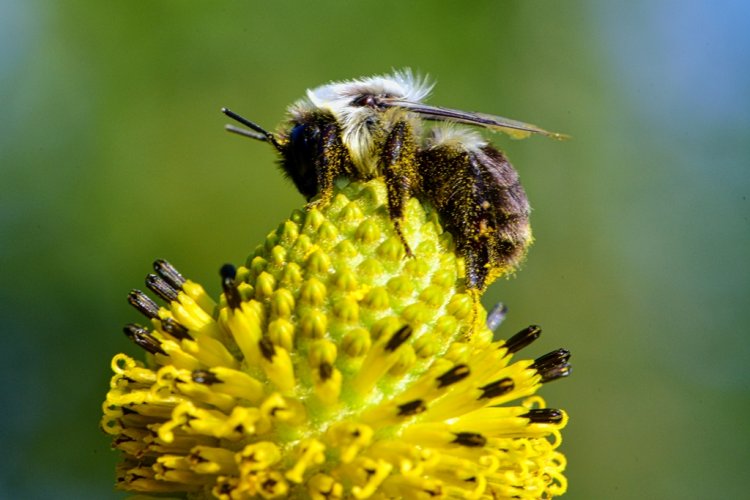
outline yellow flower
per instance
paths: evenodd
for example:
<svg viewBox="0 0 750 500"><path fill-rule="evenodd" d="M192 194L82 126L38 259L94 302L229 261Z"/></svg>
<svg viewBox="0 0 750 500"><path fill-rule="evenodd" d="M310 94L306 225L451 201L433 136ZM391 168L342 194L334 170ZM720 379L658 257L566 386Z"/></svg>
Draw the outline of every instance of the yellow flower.
<svg viewBox="0 0 750 500"><path fill-rule="evenodd" d="M146 286L167 304L161 307L141 291L130 292L129 301L150 320L151 326L128 325L124 332L148 353L145 364L119 353L112 361L113 376L103 409L102 426L124 458L118 469L117 487L131 492L176 494L198 499L295 498L327 499L549 498L566 492L565 458L557 449L568 416L561 410L551 409L535 393L541 384L569 374L568 352L560 349L538 359L511 362L511 356L539 336L539 327L529 327L506 341L492 341L492 330L483 324L486 313L462 288L462 260L455 255L450 234L443 232L434 212L413 199L408 204L404 233L416 256L408 258L388 216L384 184L376 180L339 187L330 206L297 212L270 234L242 267L224 266L220 274L224 294L218 303L164 260L156 262ZM493 327L503 315L496 312L489 316Z"/></svg>

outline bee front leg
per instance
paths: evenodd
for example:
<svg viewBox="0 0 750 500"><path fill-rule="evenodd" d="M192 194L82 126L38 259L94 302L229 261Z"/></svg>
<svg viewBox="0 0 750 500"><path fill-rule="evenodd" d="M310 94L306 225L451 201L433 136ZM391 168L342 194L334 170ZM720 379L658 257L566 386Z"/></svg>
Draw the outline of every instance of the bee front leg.
<svg viewBox="0 0 750 500"><path fill-rule="evenodd" d="M321 131L321 135L320 150L316 160L317 192L317 199L308 203L307 209L318 208L318 209L326 207L330 202L333 196L334 180L339 176L346 173L346 166L349 159L348 153L340 138L340 131L337 125L331 124L324 127Z"/></svg>
<svg viewBox="0 0 750 500"><path fill-rule="evenodd" d="M389 214L394 224L394 228L404 246L406 254L411 257L413 253L403 233L401 225L404 217L404 208L414 190L415 186L419 186L419 173L417 167L417 146L411 126L405 121L399 121L394 126L386 139L383 150L382 158L384 169L384 175L387 191Z"/></svg>

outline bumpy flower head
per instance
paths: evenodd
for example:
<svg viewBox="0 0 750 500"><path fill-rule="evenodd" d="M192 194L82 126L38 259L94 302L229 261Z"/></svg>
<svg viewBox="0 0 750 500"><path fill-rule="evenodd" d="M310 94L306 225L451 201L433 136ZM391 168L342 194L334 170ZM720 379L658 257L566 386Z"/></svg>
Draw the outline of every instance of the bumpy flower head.
<svg viewBox="0 0 750 500"><path fill-rule="evenodd" d="M562 349L536 359L511 362L512 355L538 337L540 329L531 326L505 341L492 341L492 331L484 325L485 311L463 288L462 260L456 256L450 235L442 230L435 213L412 198L406 210L404 233L415 253L409 259L387 213L385 185L376 180L339 187L328 207L295 212L238 268L224 266L221 271L223 294L217 302L165 261L157 261L146 285L167 304L161 307L142 292L131 291L130 302L150 320L151 326L127 325L125 333L148 353L146 364L119 353L112 361L113 376L103 409L102 425L124 457L118 468L118 488L133 492L175 495L194 499L305 498L320 499L549 498L566 492L565 458L557 449L567 417L563 410L549 409L535 393L541 384L569 374L568 352ZM502 315L492 314L489 323L497 323Z"/></svg>

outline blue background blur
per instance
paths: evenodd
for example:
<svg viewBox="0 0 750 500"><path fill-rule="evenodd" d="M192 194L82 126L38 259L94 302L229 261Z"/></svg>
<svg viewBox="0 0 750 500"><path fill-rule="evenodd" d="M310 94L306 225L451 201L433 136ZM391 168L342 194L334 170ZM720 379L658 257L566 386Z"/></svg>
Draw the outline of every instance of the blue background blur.
<svg viewBox="0 0 750 500"><path fill-rule="evenodd" d="M111 490L116 456L97 426L114 352L138 353L121 334L121 325L139 318L124 302L128 289L140 287L154 257L164 257L217 294L217 270L223 262L241 262L267 232L303 200L275 168L272 148L225 133L219 107L227 105L270 128L281 121L286 106L310 87L332 80L369 75L407 66L432 75L439 81L430 103L509 116L573 135L574 140L561 143L538 137L516 143L494 135L493 142L507 151L520 173L532 203L536 243L523 270L514 279L494 284L486 301L504 300L512 311L501 333L507 336L532 322L544 325L545 335L527 353L533 357L563 345L574 351L575 376L544 388L543 397L572 414L563 447L569 459L570 499L738 498L747 492L746 468L750 461L750 337L748 327L750 300L750 3L743 1L638 0L612 1L334 2L41 1L0 0L0 309L3 337L0 353L0 498L121 498Z"/></svg>

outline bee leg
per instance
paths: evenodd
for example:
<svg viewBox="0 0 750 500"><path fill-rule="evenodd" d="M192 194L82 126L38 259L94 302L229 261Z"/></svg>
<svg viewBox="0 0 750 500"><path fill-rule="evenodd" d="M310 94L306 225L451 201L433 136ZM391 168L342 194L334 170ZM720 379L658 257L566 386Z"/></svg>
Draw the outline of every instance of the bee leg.
<svg viewBox="0 0 750 500"><path fill-rule="evenodd" d="M488 265L490 261L490 257L487 242L477 240L470 241L460 249L460 253L464 255L465 275L465 285L468 291L476 291L480 294L485 290L488 271Z"/></svg>
<svg viewBox="0 0 750 500"><path fill-rule="evenodd" d="M318 192L317 198L307 204L307 209L310 210L314 208L320 209L325 207L330 203L333 196L334 184L334 180L339 176L345 173L345 168L348 158L348 154L341 140L339 128L334 124L330 124L322 129L322 140L320 144L320 154L317 155L316 165L317 187Z"/></svg>
<svg viewBox="0 0 750 500"><path fill-rule="evenodd" d="M480 309L482 308L481 299L482 292L475 288L467 290L468 294L472 299L472 310L471 329L466 336L469 341L474 334L474 333L486 327L486 323L480 319Z"/></svg>
<svg viewBox="0 0 750 500"><path fill-rule="evenodd" d="M471 338L474 333L486 327L480 317L481 303L481 296L487 286L486 279L487 279L489 258L488 254L487 243L478 240L468 242L461 251L464 256L465 278L465 285L467 294L472 298L472 318L471 322L472 328L465 337Z"/></svg>
<svg viewBox="0 0 750 500"><path fill-rule="evenodd" d="M411 128L407 121L399 121L394 126L386 139L383 151L384 174L387 191L389 214L393 222L395 230L405 248L406 255L412 257L413 253L403 233L401 225L404 217L404 208L418 182L417 157L417 145Z"/></svg>

